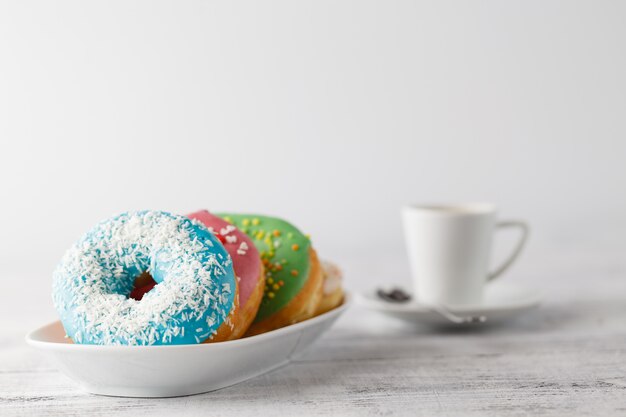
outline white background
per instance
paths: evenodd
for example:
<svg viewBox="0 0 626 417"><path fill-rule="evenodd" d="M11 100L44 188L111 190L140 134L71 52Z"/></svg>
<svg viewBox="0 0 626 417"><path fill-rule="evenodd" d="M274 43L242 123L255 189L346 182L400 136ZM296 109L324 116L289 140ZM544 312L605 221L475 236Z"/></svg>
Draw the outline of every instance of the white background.
<svg viewBox="0 0 626 417"><path fill-rule="evenodd" d="M126 210L149 208L184 213L201 208L269 213L286 217L311 234L322 256L332 258L392 256L403 251L399 207L406 202L485 200L499 204L503 217L526 217L534 227L531 245L517 271L527 268L542 247L595 246L626 249L626 51L626 1L483 1L349 0L216 2L204 1L0 1L0 267L35 277L49 286L51 270L66 248L97 221Z"/></svg>

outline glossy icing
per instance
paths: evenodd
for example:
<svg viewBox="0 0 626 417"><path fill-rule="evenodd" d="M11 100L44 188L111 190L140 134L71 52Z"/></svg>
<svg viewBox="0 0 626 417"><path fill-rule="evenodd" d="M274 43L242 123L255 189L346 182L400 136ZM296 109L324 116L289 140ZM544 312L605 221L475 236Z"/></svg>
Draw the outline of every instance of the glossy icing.
<svg viewBox="0 0 626 417"><path fill-rule="evenodd" d="M87 233L66 253L54 273L53 286L53 300L67 334L75 343L111 345L199 344L213 335L226 319L233 305L236 285L231 258L219 241L203 224L185 217L157 211L142 211L123 214L100 223ZM158 284L139 301L128 297L137 276L147 270Z"/></svg>
<svg viewBox="0 0 626 417"><path fill-rule="evenodd" d="M310 240L294 226L286 221L273 217L251 214L220 213L218 215L241 230L249 236L258 250L266 272L266 284L263 299L256 317L255 322L261 321L275 313L287 305L298 293L304 285L308 276L310 268L310 261L309 256Z"/></svg>
<svg viewBox="0 0 626 417"><path fill-rule="evenodd" d="M217 236L232 258L235 274L239 279L239 302L243 309L260 278L261 261L259 253L251 238L240 230L221 218L204 210L186 215L187 217L198 220Z"/></svg>

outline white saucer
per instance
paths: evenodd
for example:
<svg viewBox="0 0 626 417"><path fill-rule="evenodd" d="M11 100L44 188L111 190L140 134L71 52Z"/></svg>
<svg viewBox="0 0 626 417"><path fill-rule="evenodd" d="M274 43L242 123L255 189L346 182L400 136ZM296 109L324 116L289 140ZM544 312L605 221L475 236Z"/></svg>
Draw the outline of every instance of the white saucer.
<svg viewBox="0 0 626 417"><path fill-rule="evenodd" d="M350 300L346 293L343 304L335 309L306 321L252 337L210 344L159 346L105 346L73 344L64 337L65 331L59 321L49 324L34 331L26 336L27 343L47 354L60 370L76 382L85 391L102 395L132 397L167 397L189 395L211 391L238 383L280 367L299 357L305 349L324 333L347 308Z"/></svg>
<svg viewBox="0 0 626 417"><path fill-rule="evenodd" d="M487 323L503 321L538 306L542 298L541 292L535 289L528 288L504 281L491 283L486 288L483 303L475 306L446 306L446 310L457 316L485 317ZM359 305L386 315L414 323L438 324L452 324L451 321L431 307L412 301L404 303L395 303L382 300L376 294L376 288L363 294L357 294L356 300Z"/></svg>

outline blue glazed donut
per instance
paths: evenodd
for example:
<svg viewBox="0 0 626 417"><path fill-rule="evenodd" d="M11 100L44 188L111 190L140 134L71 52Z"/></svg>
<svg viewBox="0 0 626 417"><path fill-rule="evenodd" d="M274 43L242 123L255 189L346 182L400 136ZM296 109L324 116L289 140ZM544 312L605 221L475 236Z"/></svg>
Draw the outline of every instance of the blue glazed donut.
<svg viewBox="0 0 626 417"><path fill-rule="evenodd" d="M53 300L67 334L75 343L105 345L161 345L201 343L214 335L223 323L228 324L229 314L234 306L236 283L230 256L216 237L202 224L185 217L158 211L143 211L123 214L98 224L69 249L54 272L53 287ZM147 270L158 284L139 301L128 297L133 288L135 277Z"/></svg>

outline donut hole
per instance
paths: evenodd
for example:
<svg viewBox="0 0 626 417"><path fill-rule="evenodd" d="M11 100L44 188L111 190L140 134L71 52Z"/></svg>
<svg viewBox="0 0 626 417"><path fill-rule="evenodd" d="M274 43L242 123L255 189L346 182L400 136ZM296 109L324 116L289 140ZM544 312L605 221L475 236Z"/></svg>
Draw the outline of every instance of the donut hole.
<svg viewBox="0 0 626 417"><path fill-rule="evenodd" d="M130 298L140 301L146 293L150 292L157 284L149 272L145 271L135 278L132 290L128 296Z"/></svg>

